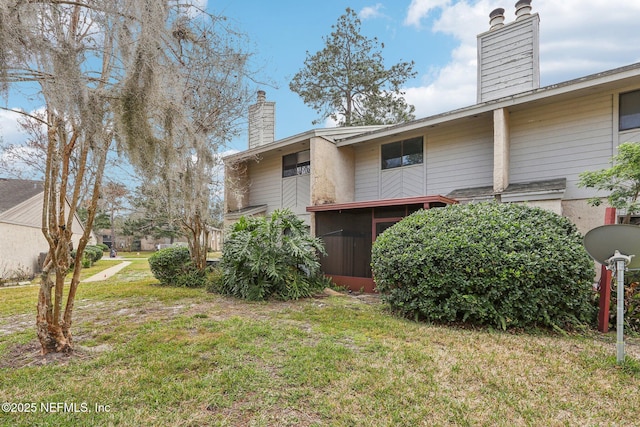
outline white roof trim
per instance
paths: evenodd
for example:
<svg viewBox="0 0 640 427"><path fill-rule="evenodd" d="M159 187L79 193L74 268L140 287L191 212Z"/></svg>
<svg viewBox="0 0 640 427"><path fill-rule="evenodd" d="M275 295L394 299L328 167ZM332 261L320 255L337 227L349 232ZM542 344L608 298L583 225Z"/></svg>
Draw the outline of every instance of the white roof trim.
<svg viewBox="0 0 640 427"><path fill-rule="evenodd" d="M338 140L354 136L360 134L367 134L390 126L388 125L379 125L375 126L365 126L343 127L316 129L311 130L298 134L267 144L250 149L228 155L223 157L223 161L228 162L238 161L270 151L310 140L315 137L321 137L333 143Z"/></svg>

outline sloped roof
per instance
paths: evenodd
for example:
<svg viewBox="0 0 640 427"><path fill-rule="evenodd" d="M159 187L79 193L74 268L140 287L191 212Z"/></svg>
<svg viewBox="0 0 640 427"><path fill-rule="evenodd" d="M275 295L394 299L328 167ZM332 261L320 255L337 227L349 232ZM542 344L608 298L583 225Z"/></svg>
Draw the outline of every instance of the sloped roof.
<svg viewBox="0 0 640 427"><path fill-rule="evenodd" d="M504 190L503 194L520 193L546 192L559 191L564 191L566 188L566 178L557 178L559 179L554 179L535 181L524 183L509 184L507 188Z"/></svg>
<svg viewBox="0 0 640 427"><path fill-rule="evenodd" d="M43 183L40 181L16 179L12 179L0 178L0 213L4 212L37 195L43 192Z"/></svg>
<svg viewBox="0 0 640 427"><path fill-rule="evenodd" d="M511 183L503 192L499 193L494 192L493 187L489 186L476 187L457 189L447 194L447 197L461 201L482 200L487 200L492 199L497 195L501 195L502 201L516 201L517 198L524 197L530 200L535 200L538 195L542 199L562 197L566 188L566 178L560 178L556 179L542 180L523 183Z"/></svg>

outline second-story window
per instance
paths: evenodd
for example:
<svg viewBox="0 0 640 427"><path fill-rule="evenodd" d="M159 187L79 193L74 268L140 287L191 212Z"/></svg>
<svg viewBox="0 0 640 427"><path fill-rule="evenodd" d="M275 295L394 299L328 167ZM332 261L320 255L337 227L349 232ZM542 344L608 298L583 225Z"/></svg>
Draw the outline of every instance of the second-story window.
<svg viewBox="0 0 640 427"><path fill-rule="evenodd" d="M307 150L283 156L283 162L282 177L292 177L292 176L309 174L311 169L310 164L310 150Z"/></svg>
<svg viewBox="0 0 640 427"><path fill-rule="evenodd" d="M423 162L423 137L417 137L405 140L382 145L381 150L381 166L383 170L388 169L424 163Z"/></svg>
<svg viewBox="0 0 640 427"><path fill-rule="evenodd" d="M620 94L619 117L619 130L622 131L636 128L640 128L640 90L631 92Z"/></svg>

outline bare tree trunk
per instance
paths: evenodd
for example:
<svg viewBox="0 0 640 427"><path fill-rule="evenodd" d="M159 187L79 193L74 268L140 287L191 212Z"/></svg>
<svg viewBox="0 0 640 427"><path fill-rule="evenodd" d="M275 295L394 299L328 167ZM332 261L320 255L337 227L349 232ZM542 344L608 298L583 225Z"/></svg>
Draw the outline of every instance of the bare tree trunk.
<svg viewBox="0 0 640 427"><path fill-rule="evenodd" d="M206 268L207 246L207 228L200 215L196 212L188 221L183 221L183 226L187 232L187 237L192 261L198 269L203 270Z"/></svg>
<svg viewBox="0 0 640 427"><path fill-rule="evenodd" d="M102 148L94 145L92 152L95 162L96 168L93 172L93 193L88 209L87 223L78 245L74 262L74 269L65 303L65 281L71 262L71 251L74 220L83 182L85 178L90 145L88 141L78 141L79 133L72 128L72 135L69 139L62 120L48 112L49 125L47 163L45 173L44 194L42 220L42 231L49 244L49 250L42 273L38 300L36 320L37 334L42 350L42 354L53 352L70 352L73 348L73 341L71 332L72 316L76 293L79 284L82 256L90 237L92 224L96 214L101 182L105 167L107 150L111 135L102 142ZM71 201L67 198L69 182L70 160L79 144L79 168L76 172Z"/></svg>
<svg viewBox="0 0 640 427"><path fill-rule="evenodd" d="M110 229L111 235L111 250L117 250L116 247L115 226L115 214L114 209L111 209L110 216L110 221L111 231Z"/></svg>
<svg viewBox="0 0 640 427"><path fill-rule="evenodd" d="M64 164L60 162L62 154L71 151L59 149L67 144L63 138L67 135L61 131L62 121L48 113L49 130L47 135L48 141L47 163L45 173L44 191L42 215L42 231L49 244L49 250L41 278L36 318L37 334L44 354L51 352L67 352L71 350L71 337L65 336L60 314L61 310L64 285L64 277L69 266L69 244L70 240L66 228L66 222L59 222L60 217L64 217L66 203L63 201L62 206L58 205L59 197L64 186L58 180L58 176L62 180L68 179L68 173L61 173L60 169ZM55 274L55 282L51 277ZM73 138L71 144L76 143Z"/></svg>

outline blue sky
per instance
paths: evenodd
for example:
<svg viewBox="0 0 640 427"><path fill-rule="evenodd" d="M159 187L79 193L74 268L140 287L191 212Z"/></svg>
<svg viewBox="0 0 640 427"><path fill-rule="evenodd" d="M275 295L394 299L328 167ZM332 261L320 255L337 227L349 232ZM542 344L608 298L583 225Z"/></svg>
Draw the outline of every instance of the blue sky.
<svg viewBox="0 0 640 427"><path fill-rule="evenodd" d="M323 36L329 35L339 16L349 7L360 13L363 35L377 38L386 45L382 53L388 66L402 60L415 62L416 78L406 83L406 100L416 106L416 117L423 117L474 104L476 99L476 35L488 30L488 14L497 7L505 7L506 23L514 19L516 0L350 0L207 0L191 0L206 7L211 12L227 16L233 26L247 34L251 44L248 48L255 53L254 65L261 80L268 83L259 87L267 92L267 100L276 102L276 138L281 139L313 128L312 121L318 116L287 88L291 78L302 66L308 50L312 54L324 47ZM640 33L636 24L640 21L640 0L532 0L533 12L540 15L540 38L541 86L553 84L640 61ZM15 117L0 110L0 133L5 141L19 140L15 125ZM38 107L27 101L13 96L7 107L32 109ZM235 150L247 149L246 132L229 147Z"/></svg>
<svg viewBox="0 0 640 427"><path fill-rule="evenodd" d="M489 12L498 7L504 8L507 23L515 19L515 0L481 0L477 1L431 0L351 0L326 0L322 1L296 0L265 1L261 0L208 0L208 10L224 14L252 40L257 62L266 81L272 81L275 87L264 85L268 100L276 102L276 140L314 128L311 122L318 116L287 88L291 78L302 66L308 50L312 54L324 47L323 37L330 35L331 27L348 6L357 11L362 21L362 34L377 38L384 43L383 55L388 66L402 60L416 62L417 77L406 84L406 99L416 107L416 117L423 117L474 104L476 100L476 36L489 28ZM532 0L533 12L540 15L540 43L541 85L545 86L640 61L640 33L636 24L640 19L640 0ZM233 142L233 149L246 149L246 135Z"/></svg>

